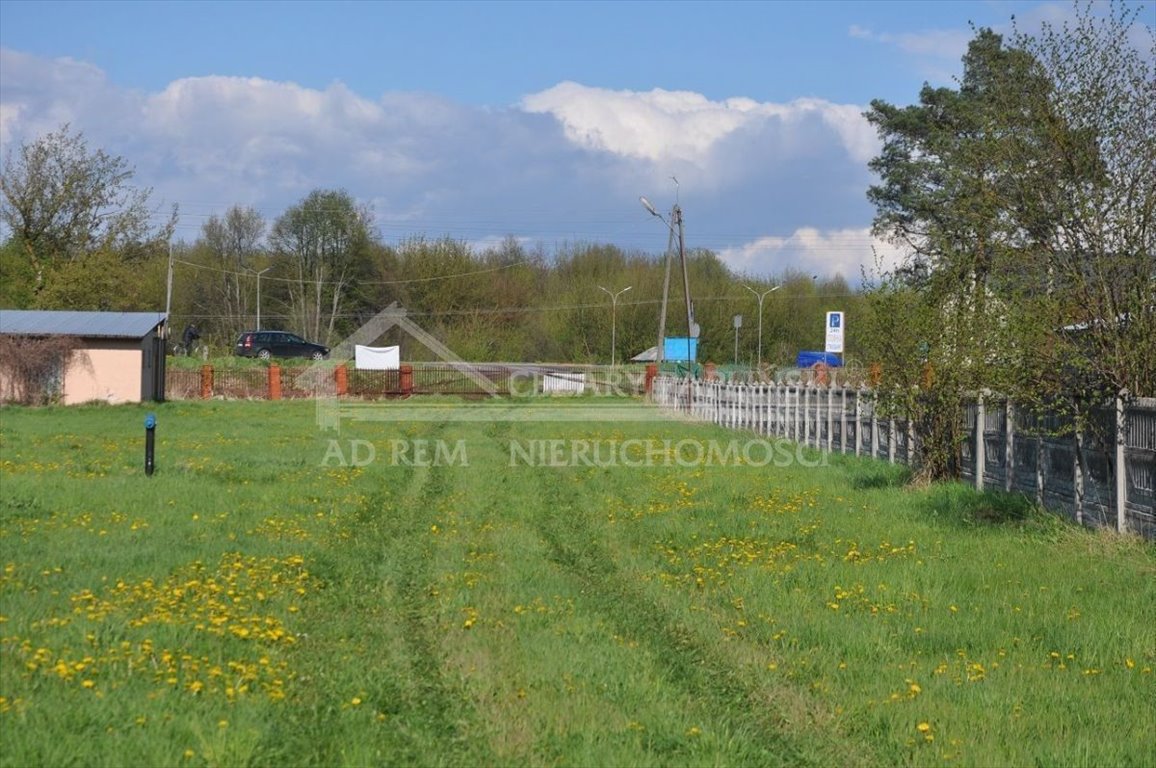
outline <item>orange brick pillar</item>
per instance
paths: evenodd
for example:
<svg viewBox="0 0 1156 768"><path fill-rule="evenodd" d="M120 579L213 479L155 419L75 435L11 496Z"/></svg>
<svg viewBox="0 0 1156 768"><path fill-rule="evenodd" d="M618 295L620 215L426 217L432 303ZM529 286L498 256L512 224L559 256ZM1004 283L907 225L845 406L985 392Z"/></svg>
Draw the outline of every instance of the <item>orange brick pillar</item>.
<svg viewBox="0 0 1156 768"><path fill-rule="evenodd" d="M646 365L645 378L645 392L648 396L652 392L653 382L657 375L658 371L658 366L654 362Z"/></svg>
<svg viewBox="0 0 1156 768"><path fill-rule="evenodd" d="M211 365L203 365L201 369L201 399L208 399L212 397L213 383L213 369Z"/></svg>
<svg viewBox="0 0 1156 768"><path fill-rule="evenodd" d="M279 365L274 363L268 367L268 396L270 400L280 400L282 396L281 369Z"/></svg>
<svg viewBox="0 0 1156 768"><path fill-rule="evenodd" d="M402 394L407 396L413 394L413 370L412 365L406 364L400 365L400 389Z"/></svg>
<svg viewBox="0 0 1156 768"><path fill-rule="evenodd" d="M345 396L348 392L348 371L346 365L340 365L335 368L334 374L335 376L335 387L337 396Z"/></svg>

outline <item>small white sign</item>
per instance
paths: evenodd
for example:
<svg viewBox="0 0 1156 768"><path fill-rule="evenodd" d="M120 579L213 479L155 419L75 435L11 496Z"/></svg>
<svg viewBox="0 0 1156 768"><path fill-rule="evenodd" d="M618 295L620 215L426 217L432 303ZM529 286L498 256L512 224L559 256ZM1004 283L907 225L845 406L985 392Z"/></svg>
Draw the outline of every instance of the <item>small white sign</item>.
<svg viewBox="0 0 1156 768"><path fill-rule="evenodd" d="M830 311L826 313L826 332L825 351L829 353L835 353L842 354L844 350L844 332L845 328L844 315L843 311Z"/></svg>
<svg viewBox="0 0 1156 768"><path fill-rule="evenodd" d="M355 345L355 369L360 370L398 370L400 366L399 346L382 347L378 348L359 345Z"/></svg>
<svg viewBox="0 0 1156 768"><path fill-rule="evenodd" d="M562 372L546 372L542 378L542 392L547 393L564 393L583 394L585 387L586 377L585 373Z"/></svg>

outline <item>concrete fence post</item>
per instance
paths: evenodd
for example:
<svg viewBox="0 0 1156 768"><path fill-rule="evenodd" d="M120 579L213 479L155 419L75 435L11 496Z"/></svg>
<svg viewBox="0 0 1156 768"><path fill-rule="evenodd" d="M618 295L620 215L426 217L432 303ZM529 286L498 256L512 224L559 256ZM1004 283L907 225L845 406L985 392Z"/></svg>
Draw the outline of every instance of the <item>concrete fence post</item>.
<svg viewBox="0 0 1156 768"><path fill-rule="evenodd" d="M859 456L861 452L862 437L861 433L862 427L861 402L863 394L863 388L860 386L855 393L855 407L854 411L855 429L855 455Z"/></svg>
<svg viewBox="0 0 1156 768"><path fill-rule="evenodd" d="M1074 484L1074 513L1077 524L1083 525L1084 477L1082 467L1083 437L1077 422L1076 432L1074 438L1074 466L1073 470Z"/></svg>
<svg viewBox="0 0 1156 768"><path fill-rule="evenodd" d="M840 432L840 453L844 455L847 451L847 389L845 385L841 392Z"/></svg>
<svg viewBox="0 0 1156 768"><path fill-rule="evenodd" d="M810 411L810 385L803 389L803 445L810 445L811 424Z"/></svg>
<svg viewBox="0 0 1156 768"><path fill-rule="evenodd" d="M973 457L975 465L974 469L975 475L975 486L977 491L984 491L984 474L986 463L985 424L986 416L983 396L981 393L977 400L975 435L975 449Z"/></svg>
<svg viewBox="0 0 1156 768"><path fill-rule="evenodd" d="M906 450L905 463L910 467L914 467L916 459L916 443L915 424L913 419L909 417L906 424L907 431Z"/></svg>
<svg viewBox="0 0 1156 768"><path fill-rule="evenodd" d="M894 464L896 459L896 440L895 419L893 415L888 418L888 459L889 463Z"/></svg>
<svg viewBox="0 0 1156 768"><path fill-rule="evenodd" d="M833 446L833 416L834 394L834 386L833 381L827 386L827 398L826 409L827 413L826 424L827 429L826 434L826 452L831 453Z"/></svg>
<svg viewBox="0 0 1156 768"><path fill-rule="evenodd" d="M1036 449L1036 504L1042 507L1044 505L1045 483L1045 464L1047 457L1045 450L1045 441L1044 436L1039 424L1037 422Z"/></svg>
<svg viewBox="0 0 1156 768"><path fill-rule="evenodd" d="M878 396L873 391L872 396L871 435L871 458L878 458L879 446L879 429L877 409L878 407Z"/></svg>
<svg viewBox="0 0 1156 768"><path fill-rule="evenodd" d="M1005 492L1011 492L1014 486L1014 478L1016 469L1015 462L1015 429L1014 424L1015 410L1010 398L1005 405L1006 440L1005 445Z"/></svg>
<svg viewBox="0 0 1156 768"><path fill-rule="evenodd" d="M1116 396L1115 407L1115 490L1116 523L1117 531L1123 534L1127 529L1127 521L1126 517L1127 507L1127 460L1126 449L1128 437L1128 426L1125 405L1126 391L1122 391Z"/></svg>

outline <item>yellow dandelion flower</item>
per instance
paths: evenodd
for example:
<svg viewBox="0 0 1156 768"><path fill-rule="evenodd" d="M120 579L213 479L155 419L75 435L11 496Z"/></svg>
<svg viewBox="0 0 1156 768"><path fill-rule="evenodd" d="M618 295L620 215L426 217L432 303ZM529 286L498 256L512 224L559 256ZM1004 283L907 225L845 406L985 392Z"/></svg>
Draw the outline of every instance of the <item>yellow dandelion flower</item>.
<svg viewBox="0 0 1156 768"><path fill-rule="evenodd" d="M928 722L924 721L919 723L916 727L917 731L923 734L928 734L931 730L931 726Z"/></svg>
<svg viewBox="0 0 1156 768"><path fill-rule="evenodd" d="M351 706L356 707L361 705L362 701L361 697L355 696L350 701Z"/></svg>

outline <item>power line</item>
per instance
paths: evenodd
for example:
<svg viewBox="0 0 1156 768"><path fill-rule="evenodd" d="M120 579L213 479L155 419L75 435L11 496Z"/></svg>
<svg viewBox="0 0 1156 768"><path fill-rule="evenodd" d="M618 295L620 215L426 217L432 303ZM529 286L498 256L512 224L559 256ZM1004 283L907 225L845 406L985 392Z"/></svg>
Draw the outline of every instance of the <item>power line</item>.
<svg viewBox="0 0 1156 768"><path fill-rule="evenodd" d="M386 281L356 281L356 285L396 285L437 281L453 279L494 272L533 263L530 259L495 267L447 275ZM255 276L254 272L246 271L229 270L174 258L173 262L199 269L237 276ZM293 278L273 277L264 277L263 280L291 283L297 283L301 281ZM322 285L330 286L339 285L346 286L352 282L348 281L339 283L331 281L321 281ZM316 285L316 281L308 281L312 285Z"/></svg>
<svg viewBox="0 0 1156 768"><path fill-rule="evenodd" d="M407 317L445 317L479 315L527 314L588 309L605 309L606 301L601 302L536 306L482 307L454 310L424 311L406 310ZM728 296L694 297L694 303L738 302L745 298L741 295ZM843 298L857 295L852 292L838 292L822 294L810 294L806 296L792 297L798 299L820 299ZM638 307L659 304L662 299L643 299L620 303L624 307ZM235 316L198 313L182 313L182 316L200 319L233 319ZM364 317L364 313L339 313L334 316L343 319ZM293 318L292 314L263 313L270 317Z"/></svg>

